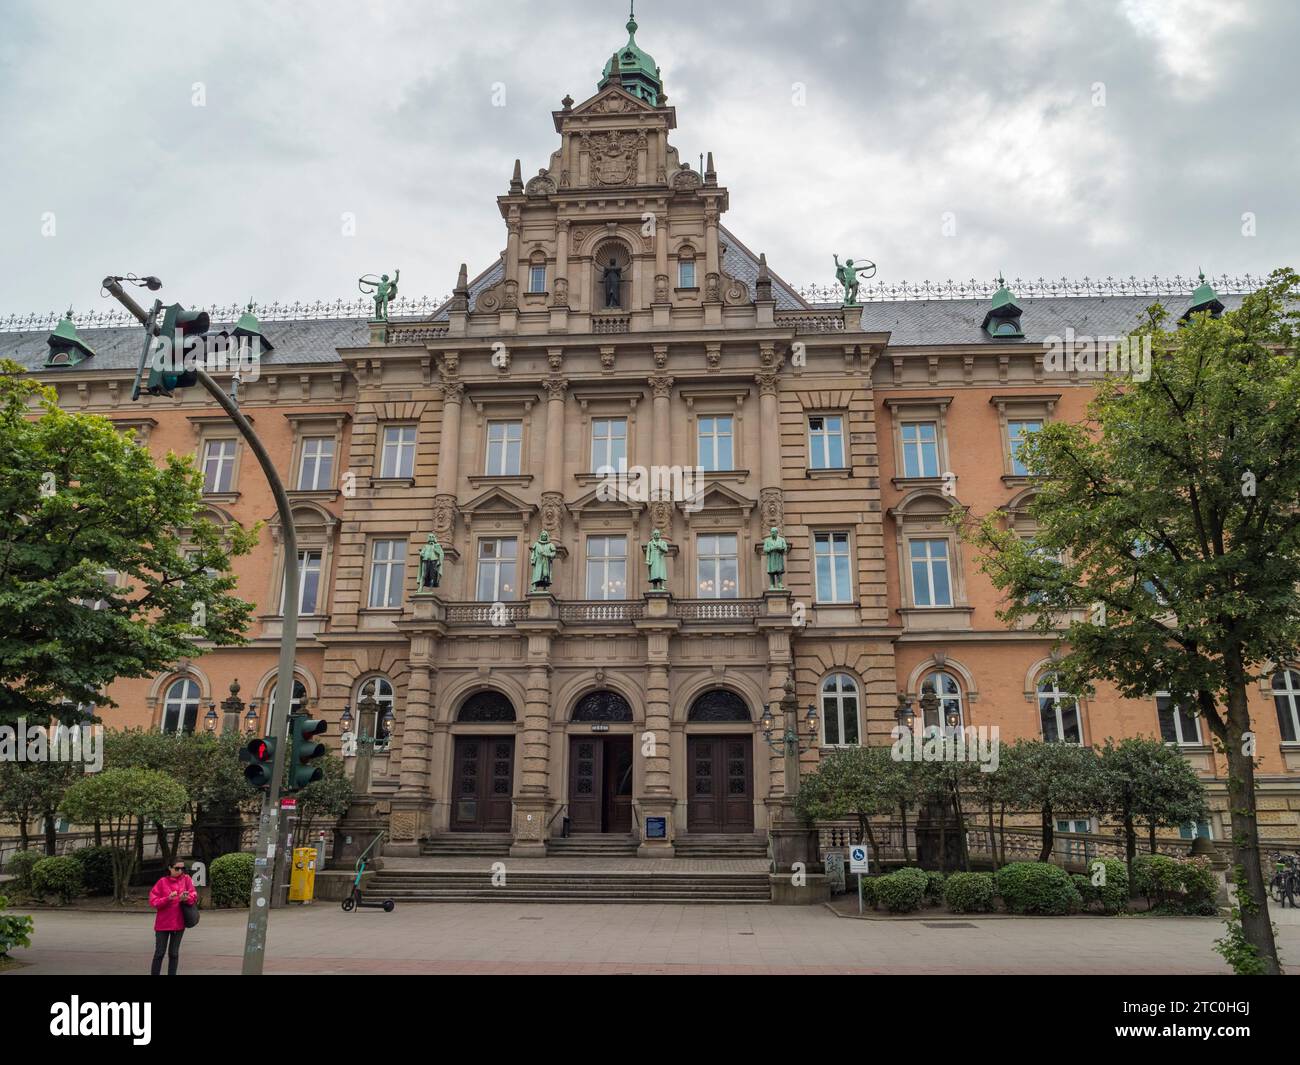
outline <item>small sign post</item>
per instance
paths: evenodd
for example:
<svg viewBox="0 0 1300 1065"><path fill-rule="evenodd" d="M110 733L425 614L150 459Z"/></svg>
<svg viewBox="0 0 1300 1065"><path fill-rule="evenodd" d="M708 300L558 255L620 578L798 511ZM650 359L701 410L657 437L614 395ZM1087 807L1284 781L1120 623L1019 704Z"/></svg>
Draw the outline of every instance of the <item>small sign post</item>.
<svg viewBox="0 0 1300 1065"><path fill-rule="evenodd" d="M857 844L849 847L850 872L858 875L857 876L859 911L861 915L864 911L864 904L862 884L862 875L869 872L869 858L866 844Z"/></svg>

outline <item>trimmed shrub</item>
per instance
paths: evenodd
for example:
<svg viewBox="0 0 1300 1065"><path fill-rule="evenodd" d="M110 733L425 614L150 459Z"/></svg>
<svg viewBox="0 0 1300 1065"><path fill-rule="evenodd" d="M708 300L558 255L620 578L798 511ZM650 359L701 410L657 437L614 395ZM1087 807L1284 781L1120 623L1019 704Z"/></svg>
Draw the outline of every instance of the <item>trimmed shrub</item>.
<svg viewBox="0 0 1300 1065"><path fill-rule="evenodd" d="M945 878L942 872L930 870L926 872L927 879L925 893L925 902L937 905L943 901Z"/></svg>
<svg viewBox="0 0 1300 1065"><path fill-rule="evenodd" d="M31 875L33 867L46 856L35 850L18 851L10 857L5 867L5 872L16 878L16 887L25 892L31 890Z"/></svg>
<svg viewBox="0 0 1300 1065"><path fill-rule="evenodd" d="M113 848L106 846L88 846L73 851L71 856L81 864L86 892L90 895L111 895L113 891Z"/></svg>
<svg viewBox="0 0 1300 1065"><path fill-rule="evenodd" d="M1127 864L1121 859L1095 859L1089 863L1088 879L1090 887L1099 870L1104 870L1104 882L1093 889L1095 900L1099 902L1103 913L1112 914L1123 912L1127 908L1130 891Z"/></svg>
<svg viewBox="0 0 1300 1065"><path fill-rule="evenodd" d="M1153 910L1168 913L1200 915L1212 915L1217 912L1216 903L1217 884L1206 859L1182 860L1159 854L1144 854L1134 859L1134 882L1136 890L1146 897Z"/></svg>
<svg viewBox="0 0 1300 1065"><path fill-rule="evenodd" d="M32 893L37 896L55 896L64 906L84 893L84 881L81 863L71 856L46 857L35 864L31 871Z"/></svg>
<svg viewBox="0 0 1300 1065"><path fill-rule="evenodd" d="M996 892L994 877L992 873L970 872L958 872L948 877L944 885L944 900L951 911L955 913L985 913L994 911Z"/></svg>
<svg viewBox="0 0 1300 1065"><path fill-rule="evenodd" d="M876 882L877 878L866 876L861 877L861 890L864 907L874 909L877 902Z"/></svg>
<svg viewBox="0 0 1300 1065"><path fill-rule="evenodd" d="M1065 870L1049 863L1031 862L1018 862L1002 867L997 874L997 888L1008 910L1016 914L1064 915L1075 912L1083 906L1082 896Z"/></svg>
<svg viewBox="0 0 1300 1065"><path fill-rule="evenodd" d="M928 878L925 871L913 868L905 868L876 878L876 898L892 913L914 912L920 908L924 900Z"/></svg>
<svg viewBox="0 0 1300 1065"><path fill-rule="evenodd" d="M1093 885L1089 877L1078 873L1072 873L1069 878L1080 894L1084 909L1100 901L1100 890Z"/></svg>
<svg viewBox="0 0 1300 1065"><path fill-rule="evenodd" d="M251 892L254 873L254 856L250 853L231 853L216 858L209 868L209 878L213 905L219 907L247 907Z"/></svg>
<svg viewBox="0 0 1300 1065"><path fill-rule="evenodd" d="M0 913L0 958L8 957L11 950L15 947L29 947L33 921L31 917ZM4 910L8 904L8 899L0 894L0 911Z"/></svg>

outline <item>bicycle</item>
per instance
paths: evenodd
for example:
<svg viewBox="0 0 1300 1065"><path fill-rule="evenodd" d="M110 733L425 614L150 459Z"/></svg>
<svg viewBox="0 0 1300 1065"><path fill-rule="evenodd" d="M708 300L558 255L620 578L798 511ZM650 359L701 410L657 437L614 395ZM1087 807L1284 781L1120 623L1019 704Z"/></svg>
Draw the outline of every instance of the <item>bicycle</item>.
<svg viewBox="0 0 1300 1065"><path fill-rule="evenodd" d="M1289 899L1292 909L1297 907L1295 896L1296 889L1300 881L1300 859L1293 855L1282 855L1276 861L1274 875L1269 885L1269 894L1273 901L1281 903L1284 909Z"/></svg>

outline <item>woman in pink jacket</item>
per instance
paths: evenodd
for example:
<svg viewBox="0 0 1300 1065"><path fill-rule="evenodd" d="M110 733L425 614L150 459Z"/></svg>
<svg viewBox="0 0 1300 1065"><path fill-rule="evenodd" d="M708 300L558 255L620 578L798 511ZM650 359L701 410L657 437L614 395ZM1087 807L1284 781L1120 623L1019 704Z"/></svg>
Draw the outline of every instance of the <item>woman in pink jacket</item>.
<svg viewBox="0 0 1300 1065"><path fill-rule="evenodd" d="M160 975L163 956L168 955L168 975L176 975L178 966L180 944L185 928L181 906L182 902L196 903L197 895L192 880L184 871L185 867L183 861L175 860L169 869L168 873L155 884L150 893L150 905L157 911L155 922L155 951L152 962L151 975Z"/></svg>

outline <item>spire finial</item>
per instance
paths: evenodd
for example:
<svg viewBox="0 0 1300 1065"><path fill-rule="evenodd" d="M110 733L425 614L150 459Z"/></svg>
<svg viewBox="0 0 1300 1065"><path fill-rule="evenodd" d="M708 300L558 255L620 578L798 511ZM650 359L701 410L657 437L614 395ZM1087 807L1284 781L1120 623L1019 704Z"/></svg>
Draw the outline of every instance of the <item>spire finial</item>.
<svg viewBox="0 0 1300 1065"><path fill-rule="evenodd" d="M630 9L628 21L625 28L627 29L630 35L634 35L638 26L635 20L634 4L634 0L630 1Z"/></svg>

